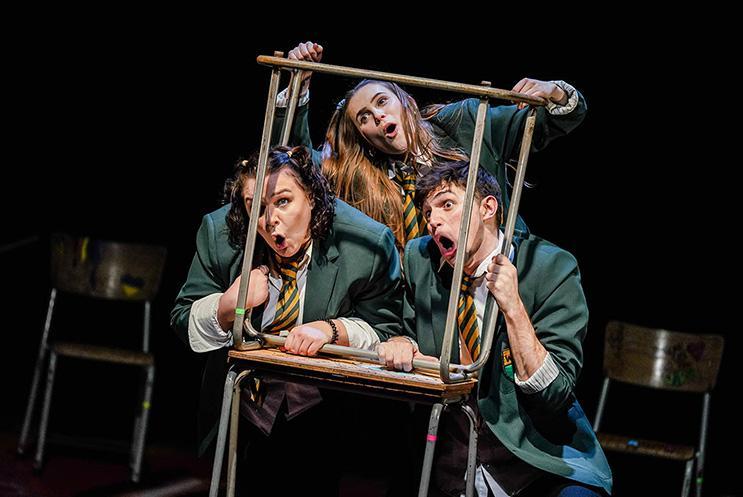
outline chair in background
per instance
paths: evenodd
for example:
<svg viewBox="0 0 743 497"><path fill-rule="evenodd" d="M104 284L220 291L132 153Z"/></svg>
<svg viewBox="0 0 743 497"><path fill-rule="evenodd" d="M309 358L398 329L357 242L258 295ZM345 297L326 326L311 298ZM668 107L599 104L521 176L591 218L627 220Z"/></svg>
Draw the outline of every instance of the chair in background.
<svg viewBox="0 0 743 497"><path fill-rule="evenodd" d="M133 438L130 448L131 481L139 481L155 372L154 358L149 349L151 318L151 303L159 288L166 255L165 247L110 242L59 234L51 237L51 293L18 448L20 454L26 453L41 378L46 368L46 385L40 420L34 467L38 470L42 468L55 373L59 357L64 357L135 366L143 371L143 383L141 403L135 420ZM131 302L141 302L143 310L143 336L141 350L114 348L90 344L50 341L53 314L59 293L67 293L89 298L92 306L96 300Z"/></svg>
<svg viewBox="0 0 743 497"><path fill-rule="evenodd" d="M709 424L711 392L717 380L724 343L723 337L718 335L699 335L649 328L613 321L607 325L605 336L603 367L605 375L594 426L602 446L605 450L660 458L685 462L685 470L682 491L684 497L688 496L693 474L696 474L696 495L701 497L707 433ZM673 444L661 441L641 439L635 437L601 432L600 427L606 406L610 381L617 381L625 384L670 391L703 394L700 434L696 446ZM678 416L675 412L668 416Z"/></svg>

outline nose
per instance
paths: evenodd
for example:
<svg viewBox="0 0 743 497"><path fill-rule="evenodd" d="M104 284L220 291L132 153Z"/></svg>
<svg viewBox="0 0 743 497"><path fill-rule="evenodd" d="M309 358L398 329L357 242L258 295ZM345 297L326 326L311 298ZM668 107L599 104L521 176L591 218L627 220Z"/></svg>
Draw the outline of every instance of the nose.
<svg viewBox="0 0 743 497"><path fill-rule="evenodd" d="M258 220L263 222L264 229L269 232L278 224L278 219L273 214L272 210L270 206L266 206L263 211L260 219Z"/></svg>
<svg viewBox="0 0 743 497"><path fill-rule="evenodd" d="M436 229L441 226L442 223L440 218L434 210L431 211L427 220L427 223L432 234L435 234Z"/></svg>
<svg viewBox="0 0 743 497"><path fill-rule="evenodd" d="M376 108L372 110L375 121L377 125L386 117L386 114L380 109L376 109Z"/></svg>

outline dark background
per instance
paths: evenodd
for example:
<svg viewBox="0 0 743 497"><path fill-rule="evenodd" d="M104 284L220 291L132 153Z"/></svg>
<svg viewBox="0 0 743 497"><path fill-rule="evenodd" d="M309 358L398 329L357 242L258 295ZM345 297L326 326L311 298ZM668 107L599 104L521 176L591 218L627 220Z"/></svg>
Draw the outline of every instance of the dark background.
<svg viewBox="0 0 743 497"><path fill-rule="evenodd" d="M370 5L358 21L334 20L279 23L272 32L260 32L265 23L255 17L216 22L192 12L186 21L173 15L121 23L112 13L89 25L35 25L8 39L5 141L7 145L0 181L4 222L2 244L38 235L39 241L0 255L3 286L4 341L0 354L3 395L0 430L12 431L20 428L48 296L48 234L57 231L167 245L169 258L159 296L155 302L152 344L158 367L148 442L194 449L196 409L202 359L179 342L168 326L168 313L193 257L195 235L202 215L218 207L222 183L235 160L258 147L270 71L254 58L311 39L326 46L324 62L471 83L488 80L496 87L510 89L521 77L567 80L585 95L590 109L579 129L530 158L527 180L537 185L522 198L522 212L532 231L573 252L579 261L592 315L578 395L592 420L600 388L604 326L613 319L682 331L724 334L727 344L713 402L705 485L708 496L740 491L736 459L723 457L742 442L733 407L737 378L735 364L742 340L732 327L737 257L732 202L737 189L731 174L736 140L725 135L720 112L735 95L716 60L718 45L680 28L672 35L659 33L660 20L643 18L610 29L606 15L577 29L555 24L530 32L522 21L494 22L482 33L466 25L418 24L414 29L388 22L390 14ZM69 364L60 365L51 427L67 433L129 437L136 377L124 368ZM693 442L698 432L701 399L652 394L624 395L618 388L605 423L626 420L637 434ZM127 308L107 307L102 313L73 300L68 312L60 306L60 334L137 345L139 316L126 320ZM676 494L682 478L682 465L611 457L618 491L631 495L640 483ZM320 142L332 108L353 81L315 74L312 85L311 125L315 144ZM408 88L420 104L455 100L457 96ZM82 323L89 318L93 323L86 332Z"/></svg>

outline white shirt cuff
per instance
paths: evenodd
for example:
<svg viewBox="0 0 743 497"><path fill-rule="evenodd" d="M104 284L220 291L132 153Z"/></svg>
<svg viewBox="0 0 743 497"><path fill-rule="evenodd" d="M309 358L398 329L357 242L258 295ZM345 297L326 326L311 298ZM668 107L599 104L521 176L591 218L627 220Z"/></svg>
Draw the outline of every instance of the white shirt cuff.
<svg viewBox="0 0 743 497"><path fill-rule="evenodd" d="M559 374L559 371L551 355L548 352L542 364L536 372L525 381L521 381L516 374L514 377L516 385L526 394L532 394L543 390L549 386Z"/></svg>
<svg viewBox="0 0 743 497"><path fill-rule="evenodd" d="M337 319L342 322L346 329L349 341L349 346L355 348L373 350L380 341L378 336L371 326L362 319L355 317L342 317Z"/></svg>
<svg viewBox="0 0 743 497"><path fill-rule="evenodd" d="M286 88L277 95L276 107L280 108L284 108L288 107L288 92L289 88ZM300 97L298 101L298 106L303 106L307 104L309 100L309 89L304 94L300 94Z"/></svg>
<svg viewBox="0 0 743 497"><path fill-rule="evenodd" d="M568 96L568 102L564 105L560 105L551 101L547 103L546 108L551 115L566 115L573 111L578 106L578 92L572 85L560 80L550 81L561 88Z"/></svg>
<svg viewBox="0 0 743 497"><path fill-rule="evenodd" d="M219 302L222 293L213 293L196 301L192 304L189 319L188 331L189 343L193 351L198 352L207 352L232 345L232 332L222 330L217 319L217 314Z"/></svg>

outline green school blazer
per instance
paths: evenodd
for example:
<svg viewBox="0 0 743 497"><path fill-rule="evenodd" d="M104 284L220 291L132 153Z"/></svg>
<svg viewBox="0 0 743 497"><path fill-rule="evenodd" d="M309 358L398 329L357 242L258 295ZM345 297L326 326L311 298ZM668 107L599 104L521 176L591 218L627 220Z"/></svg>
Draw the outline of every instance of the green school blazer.
<svg viewBox="0 0 743 497"><path fill-rule="evenodd" d="M366 321L383 341L392 336L401 334L402 290L399 257L391 230L341 201L336 199L334 220L329 235L323 240L313 242L312 256L308 268L303 316L303 322L342 317L358 317ZM228 205L204 216L196 237L196 251L186 281L177 297L171 313L171 326L188 347L188 322L192 303L212 293L223 293L241 273L243 249L232 248L228 240L228 229L225 218L229 209ZM207 362L204 372L199 413L199 428L202 453L213 439L221 405L222 390L227 370L226 358L227 348L206 353ZM253 325L260 329L262 309L257 307L252 314Z"/></svg>
<svg viewBox="0 0 743 497"><path fill-rule="evenodd" d="M576 260L571 254L548 242L533 236L523 239L516 238L517 247L515 262L519 277L519 292L539 339L552 356L559 370L559 375L545 390L527 395L516 386L503 361L503 352L509 345L503 319L499 321L489 360L481 372L477 395L480 412L490 429L511 452L524 461L542 470L611 491L612 477L607 461L588 420L574 395L574 387L582 365L582 344L587 328L588 312ZM439 271L441 257L438 249L430 236L411 240L406 246L403 265L407 284L403 304L403 331L418 342L422 353L439 357L442 346L452 274L451 267L447 264ZM455 340L452 363L459 361L459 343Z"/></svg>

